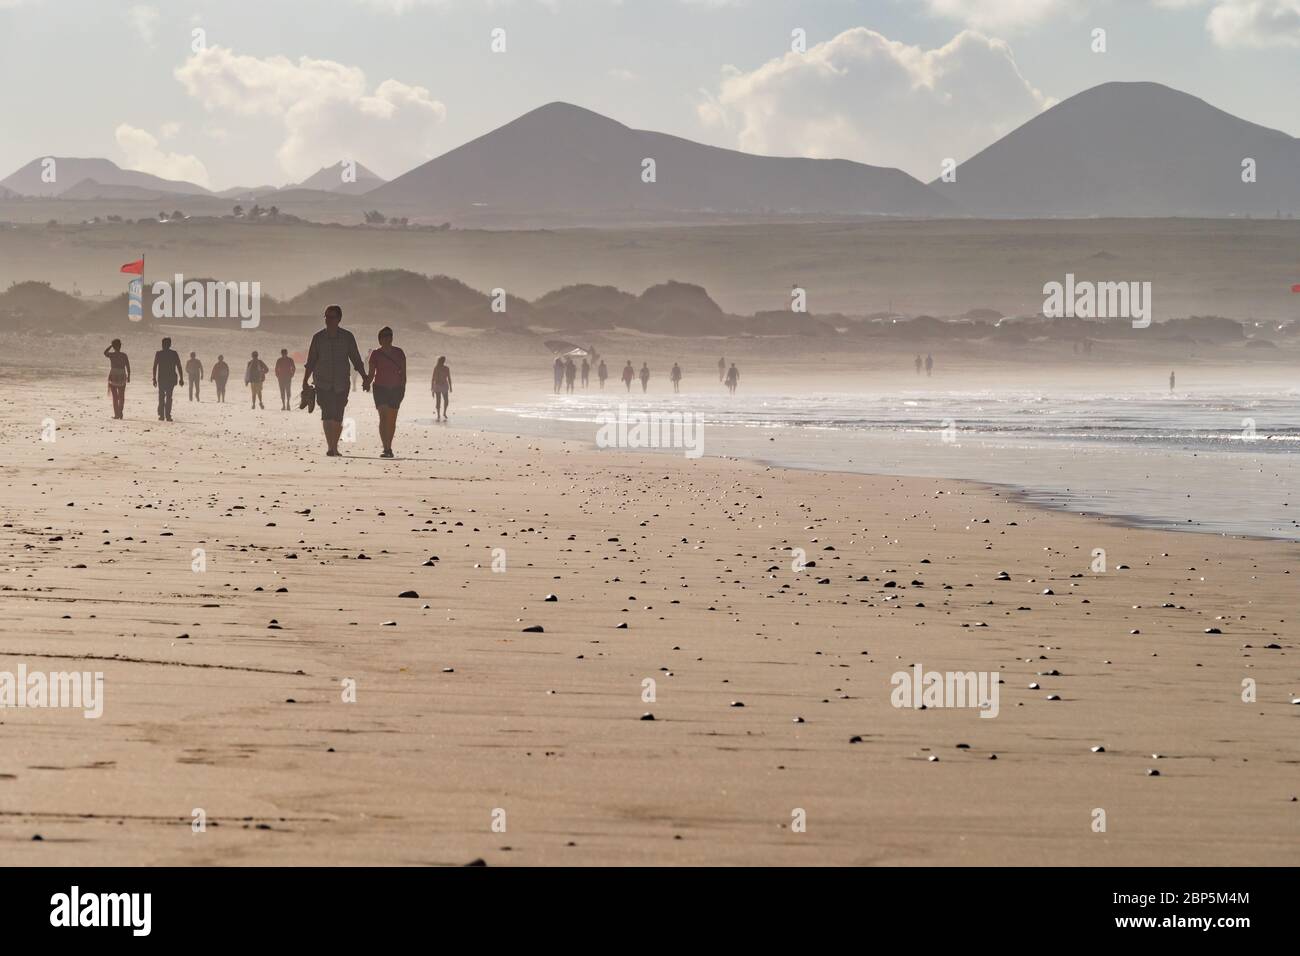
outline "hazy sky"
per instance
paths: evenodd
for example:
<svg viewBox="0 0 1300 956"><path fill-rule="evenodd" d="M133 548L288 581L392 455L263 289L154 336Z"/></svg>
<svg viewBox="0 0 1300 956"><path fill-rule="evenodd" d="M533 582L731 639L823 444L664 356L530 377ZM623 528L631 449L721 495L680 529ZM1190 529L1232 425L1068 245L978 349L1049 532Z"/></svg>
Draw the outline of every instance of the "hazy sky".
<svg viewBox="0 0 1300 956"><path fill-rule="evenodd" d="M1188 92L1246 119L1300 136L1300 0L735 0L0 0L0 178L41 155L105 156L125 166L218 188L292 182L342 158L354 158L388 178L551 100L575 102L626 123L720 145L782 155L837 156L902 168L928 181L946 156L960 161L1054 102L1108 80L1154 80ZM806 31L806 52L792 51L792 30ZM495 28L504 29L505 52L491 50ZM1093 52L1096 28L1105 29L1106 52Z"/></svg>

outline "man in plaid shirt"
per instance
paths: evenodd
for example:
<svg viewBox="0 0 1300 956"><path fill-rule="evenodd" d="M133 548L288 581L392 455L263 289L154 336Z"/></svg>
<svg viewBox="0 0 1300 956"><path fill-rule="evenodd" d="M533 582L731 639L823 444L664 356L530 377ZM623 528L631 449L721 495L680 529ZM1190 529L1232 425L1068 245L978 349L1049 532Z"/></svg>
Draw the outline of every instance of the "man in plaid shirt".
<svg viewBox="0 0 1300 956"><path fill-rule="evenodd" d="M340 328L342 309L337 305L330 305L324 313L326 327L315 334L311 341L304 369L303 386L312 378L316 391L316 398L321 410L322 424L328 447L327 456L339 457L338 444L342 429L343 412L347 404L350 386L350 365L362 376L363 389L369 390L371 380L363 364L355 338L350 331Z"/></svg>

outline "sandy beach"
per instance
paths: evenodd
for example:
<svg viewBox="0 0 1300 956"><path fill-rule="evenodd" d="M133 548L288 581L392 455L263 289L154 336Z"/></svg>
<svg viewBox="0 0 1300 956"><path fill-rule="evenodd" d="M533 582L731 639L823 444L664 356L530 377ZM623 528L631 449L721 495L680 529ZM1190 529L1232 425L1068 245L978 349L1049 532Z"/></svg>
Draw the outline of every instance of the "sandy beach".
<svg viewBox="0 0 1300 956"><path fill-rule="evenodd" d="M227 406L176 399L176 423L156 422L146 368L137 368L124 421L112 421L99 373L10 382L3 403L0 670L103 671L103 714L20 708L0 710L0 840L11 864L612 864L1084 864L1290 864L1300 846L1297 762L1296 543L1125 528L1112 521L1035 509L991 487L948 480L788 471L745 461L629 452L456 427L456 411L488 397L481 384L458 382L451 426L399 425L396 461L381 461L369 395L352 396L358 435L340 460L325 459L317 416L249 408L234 381ZM895 708L890 677L917 664L927 671L997 671L1003 681L995 720L969 708ZM413 385L402 420L432 416L431 398ZM1106 550L1107 571L1091 571L1094 549ZM815 564L793 571L794 547Z"/></svg>

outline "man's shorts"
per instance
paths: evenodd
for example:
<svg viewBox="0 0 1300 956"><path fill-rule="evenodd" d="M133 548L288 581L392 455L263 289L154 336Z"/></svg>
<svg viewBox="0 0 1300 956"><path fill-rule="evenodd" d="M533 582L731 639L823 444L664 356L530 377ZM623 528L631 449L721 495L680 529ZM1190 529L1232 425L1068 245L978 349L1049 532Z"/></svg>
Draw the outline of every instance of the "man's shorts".
<svg viewBox="0 0 1300 956"><path fill-rule="evenodd" d="M316 392L316 400L320 408L322 421L329 421L342 422L345 408L348 402L349 395L348 391L336 391L318 388Z"/></svg>
<svg viewBox="0 0 1300 956"><path fill-rule="evenodd" d="M387 386L372 385L372 392L376 408L386 407L395 409L399 408L404 398L405 385Z"/></svg>

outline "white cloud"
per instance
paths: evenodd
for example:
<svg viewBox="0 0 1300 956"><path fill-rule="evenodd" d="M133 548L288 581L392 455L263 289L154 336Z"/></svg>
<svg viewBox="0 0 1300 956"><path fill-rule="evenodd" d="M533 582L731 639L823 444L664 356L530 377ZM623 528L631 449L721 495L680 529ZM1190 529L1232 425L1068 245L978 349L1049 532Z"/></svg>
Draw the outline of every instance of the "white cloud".
<svg viewBox="0 0 1300 956"><path fill-rule="evenodd" d="M875 165L898 167L926 182L938 176L945 157L962 161L1053 103L1020 75L1007 43L965 30L941 48L927 50L893 41L870 29L852 28L802 54L790 52L747 73L729 67L718 91L699 104L698 114L704 125L731 131L738 149L767 154L852 159Z"/></svg>
<svg viewBox="0 0 1300 956"><path fill-rule="evenodd" d="M1148 0L1156 8L1179 11L1210 6L1205 27L1213 42L1223 48L1300 47L1300 0ZM975 29L1006 32L1029 29L1066 12L1078 17L1105 10L1107 5L1099 0L923 0L926 9L933 16L955 20Z"/></svg>
<svg viewBox="0 0 1300 956"><path fill-rule="evenodd" d="M129 19L146 44L152 46L156 40L157 28L160 17L159 10L153 6L142 4L138 4L131 7L128 12Z"/></svg>
<svg viewBox="0 0 1300 956"><path fill-rule="evenodd" d="M431 97L428 90L388 78L370 92L364 71L332 61L301 57L296 61L280 56L257 58L214 46L194 54L174 73L180 82L208 111L279 118L284 126L284 139L276 155L282 168L293 180L301 179L344 158L355 159L372 168L398 174L432 157L436 127L445 119L445 105Z"/></svg>
<svg viewBox="0 0 1300 956"><path fill-rule="evenodd" d="M161 149L157 138L145 130L122 123L115 129L115 140L125 156L125 168L148 173L168 179L192 182L206 187L210 185L208 172L203 162L193 155L166 152Z"/></svg>
<svg viewBox="0 0 1300 956"><path fill-rule="evenodd" d="M931 15L959 21L970 27L981 30L1007 31L1033 26L1068 9L1080 6L1078 2L1072 4L1064 0L923 0Z"/></svg>
<svg viewBox="0 0 1300 956"><path fill-rule="evenodd" d="M1300 0L1219 0L1208 14L1206 27L1217 46L1231 48L1300 47Z"/></svg>
<svg viewBox="0 0 1300 956"><path fill-rule="evenodd" d="M506 8L523 4L526 0L352 0L356 4L390 14L399 15L418 8L435 8L443 10L472 9L477 6L492 9ZM681 6L709 9L742 8L748 5L749 0L675 0ZM530 0L534 4L557 12L566 6L571 8L577 5L573 0ZM623 6L628 0L603 0L609 6ZM6 0L0 0L1 6Z"/></svg>

